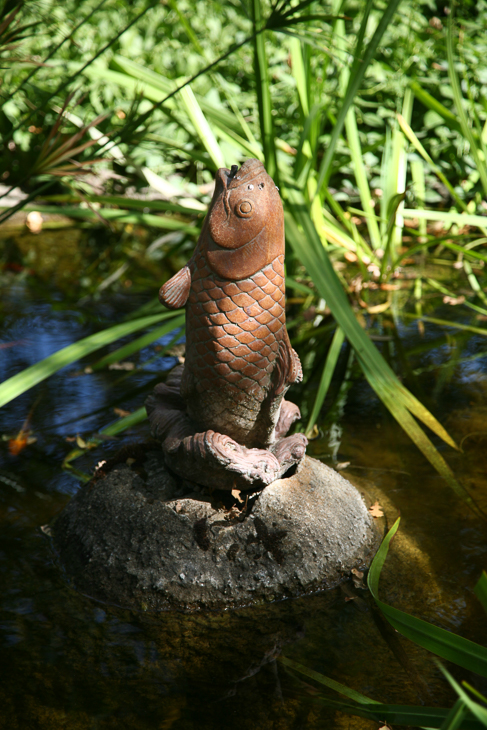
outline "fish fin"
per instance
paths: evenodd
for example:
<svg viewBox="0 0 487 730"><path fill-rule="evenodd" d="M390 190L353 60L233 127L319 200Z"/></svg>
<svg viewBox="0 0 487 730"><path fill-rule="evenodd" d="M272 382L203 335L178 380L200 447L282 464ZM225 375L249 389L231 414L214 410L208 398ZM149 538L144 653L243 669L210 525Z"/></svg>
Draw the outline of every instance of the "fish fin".
<svg viewBox="0 0 487 730"><path fill-rule="evenodd" d="M298 355L291 346L287 332L280 344L278 359L277 357L275 388L275 395L279 395L285 392L290 385L301 381L303 377L302 367Z"/></svg>
<svg viewBox="0 0 487 730"><path fill-rule="evenodd" d="M186 265L162 286L159 292L159 301L170 309L177 309L185 305L189 295L191 284L191 272L189 266Z"/></svg>

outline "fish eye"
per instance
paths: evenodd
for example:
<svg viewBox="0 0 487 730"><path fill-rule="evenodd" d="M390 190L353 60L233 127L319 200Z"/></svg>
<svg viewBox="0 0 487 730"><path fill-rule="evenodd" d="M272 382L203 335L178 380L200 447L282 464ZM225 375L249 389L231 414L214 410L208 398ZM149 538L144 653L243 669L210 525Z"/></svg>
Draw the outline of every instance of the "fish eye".
<svg viewBox="0 0 487 730"><path fill-rule="evenodd" d="M243 199L245 200L240 201L236 207L236 213L239 217L248 218L252 215L253 207L251 201Z"/></svg>

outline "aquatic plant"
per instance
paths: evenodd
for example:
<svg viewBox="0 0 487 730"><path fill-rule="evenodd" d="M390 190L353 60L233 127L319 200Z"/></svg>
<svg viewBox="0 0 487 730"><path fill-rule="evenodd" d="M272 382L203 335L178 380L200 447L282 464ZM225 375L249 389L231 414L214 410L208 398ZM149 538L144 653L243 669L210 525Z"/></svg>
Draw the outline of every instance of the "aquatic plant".
<svg viewBox="0 0 487 730"><path fill-rule="evenodd" d="M419 706L389 705L374 700L286 657L280 657L283 665L346 697L348 701L338 701L320 693L320 700L328 706L347 714L356 715L381 722L452 730L459 727L473 729L487 727L487 699L466 681L458 684L448 671L439 663L440 669L457 694L458 699L451 709ZM440 657L483 677L487 677L487 649L482 646L423 620L417 618L381 601L378 594L379 578L392 540L399 527L400 519L397 519L383 541L380 548L371 565L367 580L370 592L376 604L395 630L415 643ZM487 612L487 575L484 571L475 588L475 592Z"/></svg>
<svg viewBox="0 0 487 730"><path fill-rule="evenodd" d="M116 9L111 3L84 4L86 14L68 34L61 26L67 21L62 11L54 48L23 77L24 57L11 62L1 92L4 99L1 115L4 164L11 161L5 181L23 185L30 193L24 202L0 214L1 221L42 193L44 201L33 206L40 214L58 211L92 223L137 223L196 236L201 222L193 214L205 207L206 198L192 186L192 203L164 179L169 172L181 171L187 187L191 178L207 182L215 169L250 156L260 158L280 186L285 205L290 286L313 293L335 318L329 350L317 344L317 358L322 361L320 385L309 408L307 429L310 434L322 406L344 341L349 342L370 385L429 461L460 496L476 507L416 418L453 449L457 445L430 411L399 381L357 319L337 270L344 257L357 263L360 272L361 304L366 314L398 309L390 279L398 274L406 258L440 244L458 256L474 296L483 299L482 289L469 261L485 263L486 256L473 249L485 242L477 237L465 246L454 242L455 226L483 227L482 196L487 190L483 162L482 100L471 67L463 66L468 99L462 97L455 54L455 22L450 13L444 60L434 71L435 79L448 74L454 108L427 92L418 77L443 50L443 24L438 18L427 20L412 4L395 0L378 9L371 0L362 8L335 0L325 11L320 3L252 0L242 8L214 5L214 22L231 22L235 32L219 37L210 27L202 9L170 2L166 10L152 3L136 3L131 15L126 9L108 40L101 38ZM98 158L99 168L115 168L161 192L167 201L141 201L126 195L98 195L74 173ZM58 151L59 160L76 151L76 170L39 168L38 143L51 144L61 119L77 128ZM56 370L55 357L0 385L0 400L2 404ZM432 200L431 179L448 183L444 162L446 143L457 183L446 185L456 210L431 212L423 207ZM415 131L415 99L449 125L448 134L432 129L423 144ZM178 53L173 61L157 58L154 30L143 40L145 31L156 26ZM84 355L112 339L113 330L104 338L88 339L60 358ZM83 92L75 97L88 122L68 111L64 94L81 82ZM408 215L424 222L406 232L417 237L417 245L401 250ZM441 241L427 232L426 220L439 220L450 230ZM96 53L85 42L79 54L68 40L85 38L96 25ZM63 191L46 199L46 189L62 173ZM472 43L462 36L460 54L479 57ZM386 293L378 304L367 302L372 285ZM384 44L401 38L396 58L390 59ZM414 196L406 189L408 158L413 176ZM243 70L252 52L255 84ZM28 26L29 10L18 4L15 18L25 13ZM35 49L32 39L25 39L24 53ZM432 286L418 275L416 289ZM404 208L408 196L421 206ZM408 156L408 141L417 157ZM132 43L139 50L128 57ZM15 22L4 11L4 22ZM192 8L191 22L184 11Z"/></svg>

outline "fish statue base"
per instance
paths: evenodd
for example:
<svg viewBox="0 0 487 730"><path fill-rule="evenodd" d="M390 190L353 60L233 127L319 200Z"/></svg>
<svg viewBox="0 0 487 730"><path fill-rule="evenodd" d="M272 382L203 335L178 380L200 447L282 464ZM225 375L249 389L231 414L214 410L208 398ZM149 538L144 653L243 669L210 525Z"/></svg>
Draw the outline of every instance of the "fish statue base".
<svg viewBox="0 0 487 730"><path fill-rule="evenodd" d="M185 402L180 393L180 385L184 367L180 366L172 370L166 382L158 384L145 403L153 435L161 442L167 466L178 475L192 482L208 487L229 490L249 490L264 487L281 478L305 456L307 438L301 433L285 436L293 422L299 418L299 408L290 402L283 399L276 429L277 440L269 449L248 448L240 444L227 435L210 430L198 433L196 426L187 415Z"/></svg>
<svg viewBox="0 0 487 730"><path fill-rule="evenodd" d="M161 302L170 309L186 307L186 355L184 367L175 369L166 382L157 386L146 404L153 435L161 442L168 466L179 476L202 485L230 490L260 488L282 477L305 456L307 440L303 434L286 435L290 427L300 416L298 407L283 398L288 388L302 379L301 363L290 343L285 320L284 245L284 213L278 189L260 161L251 158L239 168L220 169L216 175L215 192L194 253L187 265L162 286L159 295Z"/></svg>
<svg viewBox="0 0 487 730"><path fill-rule="evenodd" d="M166 467L164 455L155 443L127 446L94 473L93 480L83 485L51 526L53 545L71 586L94 599L130 609L143 611L221 609L262 604L328 590L351 578L368 566L380 542L380 534L360 492L341 475L315 459L305 456L291 476L279 480L259 491L245 494L206 490L177 476Z"/></svg>

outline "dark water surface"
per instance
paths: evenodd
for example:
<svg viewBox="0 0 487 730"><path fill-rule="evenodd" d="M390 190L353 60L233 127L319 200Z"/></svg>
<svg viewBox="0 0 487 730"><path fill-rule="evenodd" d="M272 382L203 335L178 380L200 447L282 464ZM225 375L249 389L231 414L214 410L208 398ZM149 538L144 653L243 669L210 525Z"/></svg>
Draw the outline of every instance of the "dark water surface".
<svg viewBox="0 0 487 730"><path fill-rule="evenodd" d="M287 673L278 658L283 654L382 702L452 706L454 698L429 654L384 628L365 590L349 585L328 593L267 606L217 613L140 615L94 602L71 589L55 563L48 538L41 529L59 512L79 486L76 476L60 468L77 434L85 439L117 417L114 408L130 411L140 407L160 372L176 363L175 356L155 360L157 342L132 359L137 367L133 371L114 370L86 374L77 362L0 410L0 678L0 728L7 730L70 730L234 728L377 728L377 723L341 715L317 702L315 691ZM486 525L449 489L352 369L351 379L323 421L320 436L310 443L309 452L332 466L349 462L344 474L383 506L387 519L380 520L381 531L401 513L401 528L386 564L381 585L382 597L393 605L485 645L487 641L487 623L472 590L487 562ZM487 513L487 338L429 323L422 334L408 319L398 327L400 342L387 338L383 347L389 357L401 357L409 373L407 383L447 427L464 451L456 453L437 442L456 475ZM0 381L93 331L120 320L147 300L147 296L111 296L69 307L53 286L36 293L21 275L3 279L0 315ZM122 438L109 440L74 463L77 469L89 473L99 460L128 440L148 435L144 424ZM9 454L8 440L15 437L27 418L34 441L17 455ZM463 307L443 308L435 316L479 325ZM486 683L455 667L452 672L486 692Z"/></svg>

